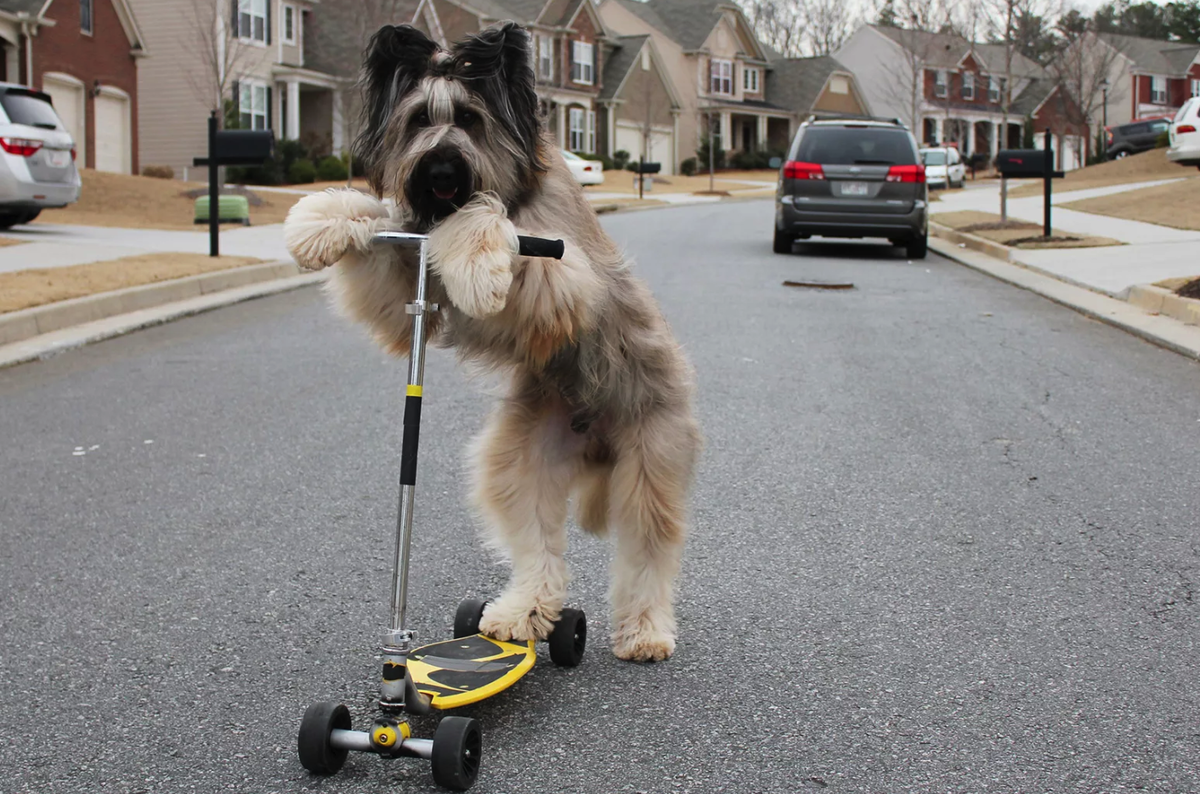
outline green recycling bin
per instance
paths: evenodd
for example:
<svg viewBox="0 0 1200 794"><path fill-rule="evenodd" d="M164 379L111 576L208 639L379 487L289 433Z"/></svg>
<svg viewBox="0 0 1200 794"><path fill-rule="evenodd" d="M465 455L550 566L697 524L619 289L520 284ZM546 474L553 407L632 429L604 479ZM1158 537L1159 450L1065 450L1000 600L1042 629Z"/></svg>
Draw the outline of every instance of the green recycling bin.
<svg viewBox="0 0 1200 794"><path fill-rule="evenodd" d="M235 195L220 195L218 199L219 223L239 223L245 226L250 226L249 205L248 200L245 196ZM195 200L194 224L205 224L209 223L210 200L208 196L201 196Z"/></svg>

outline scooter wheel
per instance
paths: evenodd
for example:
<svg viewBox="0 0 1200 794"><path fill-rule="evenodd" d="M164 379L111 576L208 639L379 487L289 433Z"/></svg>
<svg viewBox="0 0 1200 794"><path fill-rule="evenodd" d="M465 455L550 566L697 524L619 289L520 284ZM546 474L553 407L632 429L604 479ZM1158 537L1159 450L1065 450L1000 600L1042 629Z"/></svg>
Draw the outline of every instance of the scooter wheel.
<svg viewBox="0 0 1200 794"><path fill-rule="evenodd" d="M335 773L343 766L348 754L347 750L333 747L330 740L332 730L337 729L349 730L351 726L351 718L348 710L344 705L332 702L318 702L309 706L302 719L298 739L298 753L301 764L308 770L314 773L326 775Z"/></svg>
<svg viewBox="0 0 1200 794"><path fill-rule="evenodd" d="M586 646L587 624L584 612L573 608L564 608L548 639L550 658L555 665L562 667L574 667L579 665L583 658Z"/></svg>
<svg viewBox="0 0 1200 794"><path fill-rule="evenodd" d="M453 629L453 635L454 639L471 636L479 633L479 626L487 601L479 599L465 599L460 604L456 612Z"/></svg>
<svg viewBox="0 0 1200 794"><path fill-rule="evenodd" d="M482 732L477 720L465 717L447 716L441 720L434 734L431 760L433 781L440 786L455 791L465 791L475 783L479 772L482 752Z"/></svg>

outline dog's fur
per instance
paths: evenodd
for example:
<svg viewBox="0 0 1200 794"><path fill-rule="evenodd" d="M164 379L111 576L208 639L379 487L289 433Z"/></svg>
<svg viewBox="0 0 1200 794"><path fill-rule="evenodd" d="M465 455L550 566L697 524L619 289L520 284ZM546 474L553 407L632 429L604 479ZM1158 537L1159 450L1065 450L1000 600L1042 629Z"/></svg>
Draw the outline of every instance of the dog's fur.
<svg viewBox="0 0 1200 794"><path fill-rule="evenodd" d="M375 198L355 191L332 191L303 198L290 212L284 229L289 250L304 268L335 266L329 288L344 313L368 326L384 349L401 356L409 350L411 319L404 309L415 295L415 258L410 250L371 245L375 231L398 228L430 234L428 299L442 308L428 317L431 339L456 348L460 356L512 374L508 397L495 409L473 449L474 498L493 540L512 557L512 579L502 595L486 608L480 629L499 639L545 638L561 612L567 586L565 522L573 493L579 525L596 535L616 526L617 550L611 585L615 655L627 660L662 660L674 653L676 628L672 596L684 540L686 503L701 440L692 412L692 371L645 285L631 275L623 254L608 236L544 132L537 107L527 33L510 22L465 39L446 52L410 26L381 28L369 46L364 69L365 129L355 151L376 194L397 199L395 217ZM562 260L518 256L516 233L565 239Z"/></svg>

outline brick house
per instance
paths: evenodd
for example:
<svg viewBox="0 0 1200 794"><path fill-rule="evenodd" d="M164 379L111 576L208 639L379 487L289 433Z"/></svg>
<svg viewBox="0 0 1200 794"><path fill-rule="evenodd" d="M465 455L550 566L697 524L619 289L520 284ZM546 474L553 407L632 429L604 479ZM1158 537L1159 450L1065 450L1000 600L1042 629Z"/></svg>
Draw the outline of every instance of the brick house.
<svg viewBox="0 0 1200 794"><path fill-rule="evenodd" d="M207 119L212 110L229 111L242 128L273 130L276 138L302 140L319 151L340 149L335 96L344 83L334 75L311 67L306 56L312 19L324 6L317 0L125 0L134 8L152 54L139 64L138 87L142 105L138 123L142 165L166 165L190 179L206 179L206 170L191 167L192 158L205 154L207 143Z"/></svg>
<svg viewBox="0 0 1200 794"><path fill-rule="evenodd" d="M1200 45L1165 41L1115 34L1088 34L1080 46L1097 48L1098 52L1092 57L1102 64L1109 63L1108 83L1107 119L1109 126L1127 123L1136 118L1174 114L1190 96L1200 96Z"/></svg>
<svg viewBox="0 0 1200 794"><path fill-rule="evenodd" d="M144 38L128 0L0 0L0 41L5 51L0 63L0 80L25 84L49 94L58 113L76 143L77 162L85 167L120 173L134 173L138 170L139 62L148 54Z"/></svg>

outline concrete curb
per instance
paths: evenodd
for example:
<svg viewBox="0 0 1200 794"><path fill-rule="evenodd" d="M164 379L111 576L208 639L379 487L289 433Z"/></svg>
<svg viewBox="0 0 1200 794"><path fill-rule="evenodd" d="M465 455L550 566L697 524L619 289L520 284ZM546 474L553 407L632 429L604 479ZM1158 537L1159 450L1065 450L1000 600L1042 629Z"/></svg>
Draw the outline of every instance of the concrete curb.
<svg viewBox="0 0 1200 794"><path fill-rule="evenodd" d="M969 233L961 232L930 220L929 225L931 233L950 242L987 255L1006 262L1012 262L1012 250L1006 246Z"/></svg>
<svg viewBox="0 0 1200 794"><path fill-rule="evenodd" d="M1172 318L1147 313L1139 306L1068 283L1017 264L1011 264L977 252L959 248L946 242L930 240L930 249L948 259L1007 283L1032 292L1089 317L1120 329L1159 346L1200 362L1200 327L1184 324Z"/></svg>
<svg viewBox="0 0 1200 794"><path fill-rule="evenodd" d="M64 351L168 322L241 302L284 292L324 281L329 273L309 273L240 285L232 285L224 289L217 288L218 280L213 280L203 294L99 319L41 334L9 344L0 345L0 369L32 361L46 359ZM294 264L289 266L293 275L297 269ZM174 282L164 282L161 286L167 286ZM284 263L270 266L279 267Z"/></svg>
<svg viewBox="0 0 1200 794"><path fill-rule="evenodd" d="M1150 313L1164 315L1189 325L1200 326L1200 300L1191 299L1180 296L1168 289L1152 285L1135 285L1129 289L1128 302Z"/></svg>
<svg viewBox="0 0 1200 794"><path fill-rule="evenodd" d="M81 297L0 315L0 346L19 342L33 337L108 318L262 282L297 276L302 272L293 262L280 261L235 268Z"/></svg>

